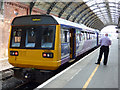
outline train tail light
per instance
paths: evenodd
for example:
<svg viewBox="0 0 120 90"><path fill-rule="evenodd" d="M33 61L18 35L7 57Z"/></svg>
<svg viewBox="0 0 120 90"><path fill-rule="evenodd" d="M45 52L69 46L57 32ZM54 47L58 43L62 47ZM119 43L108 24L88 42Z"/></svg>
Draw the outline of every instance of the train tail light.
<svg viewBox="0 0 120 90"><path fill-rule="evenodd" d="M13 56L18 56L18 51L10 51L10 55Z"/></svg>
<svg viewBox="0 0 120 90"><path fill-rule="evenodd" d="M44 52L43 57L46 57L48 55L45 53Z"/></svg>
<svg viewBox="0 0 120 90"><path fill-rule="evenodd" d="M41 55L45 58L53 58L53 53L44 53Z"/></svg>

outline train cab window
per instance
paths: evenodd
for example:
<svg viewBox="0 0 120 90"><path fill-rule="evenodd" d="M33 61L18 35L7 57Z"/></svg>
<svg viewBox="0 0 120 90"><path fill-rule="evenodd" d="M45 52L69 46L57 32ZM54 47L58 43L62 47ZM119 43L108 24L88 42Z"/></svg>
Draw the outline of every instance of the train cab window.
<svg viewBox="0 0 120 90"><path fill-rule="evenodd" d="M34 28L29 29L31 30L27 30L26 35L26 47L35 47L35 44L36 36Z"/></svg>
<svg viewBox="0 0 120 90"><path fill-rule="evenodd" d="M41 47L44 48L52 48L53 44L52 46L53 42L53 39L54 33L52 29L47 29L43 31L43 33L41 43Z"/></svg>
<svg viewBox="0 0 120 90"><path fill-rule="evenodd" d="M43 25L39 26L17 26L13 27L11 34L11 40L10 47L18 48L22 48L23 50L23 48L27 49L25 48L38 49L54 49L55 40L55 36L56 26L54 25Z"/></svg>
<svg viewBox="0 0 120 90"><path fill-rule="evenodd" d="M21 38L22 30L23 29L13 29L12 37L13 35L12 40L12 47L20 47Z"/></svg>
<svg viewBox="0 0 120 90"><path fill-rule="evenodd" d="M54 39L55 37L54 38L55 32L55 26L51 26L53 25L49 26L35 26L30 28L32 29L28 29L26 32L26 47L33 48L33 47L36 48L53 48Z"/></svg>

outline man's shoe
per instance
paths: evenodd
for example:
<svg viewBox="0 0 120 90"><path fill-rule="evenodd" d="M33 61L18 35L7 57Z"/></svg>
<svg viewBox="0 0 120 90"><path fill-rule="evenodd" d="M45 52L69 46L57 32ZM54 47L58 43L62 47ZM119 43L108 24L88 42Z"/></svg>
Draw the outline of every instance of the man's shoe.
<svg viewBox="0 0 120 90"><path fill-rule="evenodd" d="M108 64L103 64L106 65Z"/></svg>
<svg viewBox="0 0 120 90"><path fill-rule="evenodd" d="M97 62L97 63L94 64L99 64L99 65L101 64Z"/></svg>

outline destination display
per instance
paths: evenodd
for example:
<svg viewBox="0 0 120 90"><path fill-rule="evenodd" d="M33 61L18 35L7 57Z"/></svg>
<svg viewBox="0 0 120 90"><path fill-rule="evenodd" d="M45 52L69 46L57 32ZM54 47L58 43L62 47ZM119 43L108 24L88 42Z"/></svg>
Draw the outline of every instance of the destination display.
<svg viewBox="0 0 120 90"><path fill-rule="evenodd" d="M31 16L30 14L29 16L25 16L17 17L13 20L12 25L20 25L18 26L23 25L40 25L43 24L41 25L46 24L58 24L56 20L52 17L51 17L48 15L33 15Z"/></svg>

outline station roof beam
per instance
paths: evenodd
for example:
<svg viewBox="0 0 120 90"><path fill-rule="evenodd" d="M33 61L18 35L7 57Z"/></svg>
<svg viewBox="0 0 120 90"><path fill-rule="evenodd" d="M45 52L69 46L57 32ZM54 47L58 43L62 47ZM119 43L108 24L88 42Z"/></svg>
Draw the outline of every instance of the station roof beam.
<svg viewBox="0 0 120 90"><path fill-rule="evenodd" d="M88 7L86 7L81 11L74 17L72 21L75 22L75 21L80 14L81 16L84 11L85 13L87 9L91 9Z"/></svg>
<svg viewBox="0 0 120 90"><path fill-rule="evenodd" d="M57 2L55 2L51 3L51 4L47 11L47 14L50 14L51 10L53 9Z"/></svg>
<svg viewBox="0 0 120 90"><path fill-rule="evenodd" d="M67 20L71 17L73 13L83 5L85 4L83 1L82 3L75 8L75 9L70 12L66 19Z"/></svg>
<svg viewBox="0 0 120 90"><path fill-rule="evenodd" d="M47 12L44 13L49 14L51 14L67 20L72 21L77 23L81 23L86 25L90 27L94 27L100 29L104 27L105 26L113 24L111 25L117 25L119 20L118 20L120 13L120 5L119 7L120 3L119 0L113 0L115 1L107 0L83 0L79 2L80 1L75 0L71 0L63 2L62 0L62 2L59 0L53 0L52 2L50 1L44 2L40 2L37 0L33 0L37 2L35 3L31 1L29 4L32 12L32 8L35 7L36 7ZM97 24L96 22L97 20ZM93 25L95 26L92 26Z"/></svg>
<svg viewBox="0 0 120 90"><path fill-rule="evenodd" d="M64 12L72 3L73 2L69 2L69 3L65 5L65 6L60 12L58 15L58 17L61 17Z"/></svg>

